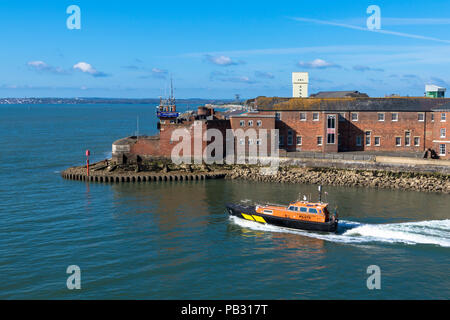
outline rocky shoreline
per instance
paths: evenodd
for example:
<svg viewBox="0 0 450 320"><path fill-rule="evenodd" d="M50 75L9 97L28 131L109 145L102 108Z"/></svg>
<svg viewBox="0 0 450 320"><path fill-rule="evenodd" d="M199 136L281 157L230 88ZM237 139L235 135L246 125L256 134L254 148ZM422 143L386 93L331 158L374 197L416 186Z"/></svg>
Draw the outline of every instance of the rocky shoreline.
<svg viewBox="0 0 450 320"><path fill-rule="evenodd" d="M255 165L227 165L187 164L175 165L169 161L161 160L151 161L139 164L127 165L117 165L106 158L105 160L92 164L90 168L90 179L81 179L92 181L111 181L111 177L122 182L147 181L150 175L154 178L165 177L163 181L183 180L183 176L201 175L199 177L212 176L223 177L227 179L239 179L260 182L315 184L339 186L379 188L409 190L450 194L450 175L442 173L429 173L403 172L376 170L345 169L314 167L304 167L288 165L280 166L277 170L271 171L266 168ZM86 166L70 167L61 174L65 178L76 177L77 181L82 176L86 176Z"/></svg>
<svg viewBox="0 0 450 320"><path fill-rule="evenodd" d="M372 170L355 170L345 169L315 168L295 167L291 166L281 167L275 174L268 174L256 166L235 166L232 170L228 172L225 178L230 179L240 179L259 182L295 183L308 184L316 184L340 186L380 188L409 190L450 194L450 176L438 173L427 174L425 173L399 172Z"/></svg>

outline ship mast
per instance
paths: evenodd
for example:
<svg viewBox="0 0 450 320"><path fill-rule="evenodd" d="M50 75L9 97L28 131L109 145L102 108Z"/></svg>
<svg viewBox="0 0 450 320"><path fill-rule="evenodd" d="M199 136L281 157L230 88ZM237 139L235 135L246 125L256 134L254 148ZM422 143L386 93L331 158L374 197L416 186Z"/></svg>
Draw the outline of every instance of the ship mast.
<svg viewBox="0 0 450 320"><path fill-rule="evenodd" d="M173 86L172 75L171 78L171 104L174 104L174 99L173 90Z"/></svg>

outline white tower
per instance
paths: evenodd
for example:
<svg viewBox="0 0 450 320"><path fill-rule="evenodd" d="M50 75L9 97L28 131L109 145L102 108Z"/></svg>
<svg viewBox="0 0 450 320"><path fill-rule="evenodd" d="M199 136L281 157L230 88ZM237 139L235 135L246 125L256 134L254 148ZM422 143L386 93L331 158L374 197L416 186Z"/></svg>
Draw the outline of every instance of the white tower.
<svg viewBox="0 0 450 320"><path fill-rule="evenodd" d="M303 98L308 97L308 90L309 76L308 72L292 72L292 84L293 92L292 96L295 97L301 97Z"/></svg>

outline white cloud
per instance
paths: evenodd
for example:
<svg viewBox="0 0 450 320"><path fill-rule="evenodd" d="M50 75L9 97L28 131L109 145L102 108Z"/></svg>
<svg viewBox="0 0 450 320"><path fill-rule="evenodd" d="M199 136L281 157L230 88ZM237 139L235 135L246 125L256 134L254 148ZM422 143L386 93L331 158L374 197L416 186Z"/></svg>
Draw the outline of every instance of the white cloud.
<svg viewBox="0 0 450 320"><path fill-rule="evenodd" d="M299 67L309 68L316 69L335 68L340 68L342 67L336 64L332 63L331 63L321 59L316 59L314 60L309 62L305 62L301 61L297 64Z"/></svg>
<svg viewBox="0 0 450 320"><path fill-rule="evenodd" d="M157 68L152 68L152 72L154 73L161 74L167 74L168 72L169 71Z"/></svg>
<svg viewBox="0 0 450 320"><path fill-rule="evenodd" d="M104 77L108 76L108 74L101 72L95 69L91 64L84 62L79 62L73 66L73 69L78 70L84 73L87 73L95 77Z"/></svg>
<svg viewBox="0 0 450 320"><path fill-rule="evenodd" d="M39 72L46 72L56 74L65 74L69 73L65 70L59 67L54 67L50 65L49 65L43 61L37 60L39 61L31 61L27 63L28 67L33 70Z"/></svg>
<svg viewBox="0 0 450 320"><path fill-rule="evenodd" d="M205 55L206 60L216 65L225 66L236 65L241 63L242 65L243 61L238 62L234 61L228 56L223 55L215 56L207 54L208 55Z"/></svg>
<svg viewBox="0 0 450 320"><path fill-rule="evenodd" d="M274 79L275 77L272 73L268 72L259 71L255 71L255 76L259 78Z"/></svg>
<svg viewBox="0 0 450 320"><path fill-rule="evenodd" d="M373 68L368 66L362 65L356 65L352 68L356 71L364 72L367 71L371 71L384 72L384 69L380 68Z"/></svg>
<svg viewBox="0 0 450 320"><path fill-rule="evenodd" d="M152 76L155 78L165 79L167 74L168 74L168 71L163 69L157 68L152 68Z"/></svg>
<svg viewBox="0 0 450 320"><path fill-rule="evenodd" d="M32 62L28 62L28 65L33 67L40 68L44 68L48 66L45 62L41 61L30 61Z"/></svg>
<svg viewBox="0 0 450 320"><path fill-rule="evenodd" d="M241 75L237 75L233 72L227 72L215 71L210 73L210 80L213 81L231 82L238 83L254 84L257 81L252 80L247 76Z"/></svg>

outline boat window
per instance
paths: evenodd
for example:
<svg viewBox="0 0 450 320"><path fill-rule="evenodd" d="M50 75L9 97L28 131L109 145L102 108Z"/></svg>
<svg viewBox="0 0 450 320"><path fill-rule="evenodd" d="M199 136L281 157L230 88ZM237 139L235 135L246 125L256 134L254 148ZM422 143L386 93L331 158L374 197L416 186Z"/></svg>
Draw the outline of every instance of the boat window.
<svg viewBox="0 0 450 320"><path fill-rule="evenodd" d="M317 209L313 208L309 208L309 213L312 213L317 214Z"/></svg>
<svg viewBox="0 0 450 320"><path fill-rule="evenodd" d="M305 207L300 207L300 212L307 212L307 208Z"/></svg>
<svg viewBox="0 0 450 320"><path fill-rule="evenodd" d="M296 211L296 207L292 206L289 206L288 210L295 211Z"/></svg>
<svg viewBox="0 0 450 320"><path fill-rule="evenodd" d="M273 213L272 210L263 210L264 213L271 214Z"/></svg>

